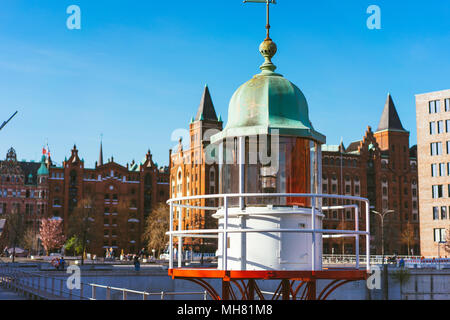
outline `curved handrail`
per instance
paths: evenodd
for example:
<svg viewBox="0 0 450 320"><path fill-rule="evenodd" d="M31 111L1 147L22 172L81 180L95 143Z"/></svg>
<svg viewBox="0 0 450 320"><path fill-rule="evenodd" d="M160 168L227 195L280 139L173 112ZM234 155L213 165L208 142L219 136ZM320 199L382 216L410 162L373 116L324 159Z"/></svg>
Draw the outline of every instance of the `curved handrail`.
<svg viewBox="0 0 450 320"><path fill-rule="evenodd" d="M178 268L182 267L182 241L183 237L206 237L210 234L215 234L220 235L224 238L222 243L226 243L228 233L270 232L275 232L282 233L286 232L295 233L311 233L313 245L312 248L312 269L316 271L315 264L315 259L316 245L315 236L317 233L322 234L333 234L343 236L354 235L356 243L357 268L359 268L359 236L366 236L366 270L370 273L370 230L369 207L369 200L365 198L356 196L325 194L303 193L233 193L231 194L222 194L200 195L172 198L166 201L170 206L170 230L165 234L169 235L169 269L173 269L174 256L173 251L173 237L178 237ZM307 230L303 229L228 229L229 211L228 199L233 198L243 198L256 197L260 198L267 197L274 198L278 197L301 198L311 198L311 207L306 209L311 210L312 228ZM194 208L202 210L215 210L220 209L224 211L223 216L224 222L222 228L218 229L210 229L182 230L182 216L180 210L178 218L178 231L173 231L174 221L174 207ZM316 229L316 209L320 210L324 209L327 210L337 208L343 209L350 207L355 208L355 230L342 230ZM350 205L332 206L323 207L321 203L315 204L316 199L335 199L355 201L365 203L366 226L365 231L359 231L359 206L355 204ZM209 207L200 205L196 206L183 204L182 202L203 199L223 199L223 206L219 208L215 207ZM227 262L228 258L226 245L223 249L222 270L227 271ZM293 206L294 210L300 207Z"/></svg>

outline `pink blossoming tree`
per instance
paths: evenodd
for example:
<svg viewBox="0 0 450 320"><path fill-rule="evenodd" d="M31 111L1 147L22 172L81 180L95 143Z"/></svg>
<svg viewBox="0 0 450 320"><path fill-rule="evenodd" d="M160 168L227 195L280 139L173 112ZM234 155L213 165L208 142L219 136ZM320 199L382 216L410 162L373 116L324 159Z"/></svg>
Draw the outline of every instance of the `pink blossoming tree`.
<svg viewBox="0 0 450 320"><path fill-rule="evenodd" d="M47 255L48 255L51 250L56 250L62 248L65 242L65 237L63 231L62 220L50 219L43 219L41 222L40 231L40 235L42 243Z"/></svg>

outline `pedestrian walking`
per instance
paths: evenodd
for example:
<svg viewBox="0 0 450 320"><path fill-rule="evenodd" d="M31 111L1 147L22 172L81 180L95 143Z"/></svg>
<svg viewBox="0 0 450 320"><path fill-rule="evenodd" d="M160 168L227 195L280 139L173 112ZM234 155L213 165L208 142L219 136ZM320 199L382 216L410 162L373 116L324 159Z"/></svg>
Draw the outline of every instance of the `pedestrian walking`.
<svg viewBox="0 0 450 320"><path fill-rule="evenodd" d="M134 257L134 261L135 271L139 271L140 269L140 263L139 258L136 254Z"/></svg>
<svg viewBox="0 0 450 320"><path fill-rule="evenodd" d="M58 270L64 271L65 265L65 261L63 257L61 255L60 261L59 259Z"/></svg>

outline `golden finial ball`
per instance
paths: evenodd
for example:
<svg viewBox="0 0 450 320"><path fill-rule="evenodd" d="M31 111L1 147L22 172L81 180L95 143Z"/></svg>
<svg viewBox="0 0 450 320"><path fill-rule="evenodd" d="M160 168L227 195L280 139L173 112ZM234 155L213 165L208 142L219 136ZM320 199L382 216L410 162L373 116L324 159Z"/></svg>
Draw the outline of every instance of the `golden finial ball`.
<svg viewBox="0 0 450 320"><path fill-rule="evenodd" d="M276 53L277 51L277 46L270 38L266 38L261 44L259 48L260 53L264 56L263 57L271 59Z"/></svg>

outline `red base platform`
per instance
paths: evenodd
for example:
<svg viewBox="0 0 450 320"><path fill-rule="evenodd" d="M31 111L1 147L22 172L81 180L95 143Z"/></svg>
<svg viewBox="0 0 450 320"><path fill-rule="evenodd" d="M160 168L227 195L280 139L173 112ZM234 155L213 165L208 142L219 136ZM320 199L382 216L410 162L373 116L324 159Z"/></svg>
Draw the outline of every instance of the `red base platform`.
<svg viewBox="0 0 450 320"><path fill-rule="evenodd" d="M209 293L213 300L256 300L256 296L260 300L267 300L255 281L258 280L272 280L280 282L276 290L273 294L271 300L316 300L326 300L331 293L341 286L349 282L367 279L368 275L367 270L347 269L328 269L320 271L226 271L214 269L169 269L169 275L174 279L181 279L191 281L201 286ZM204 279L222 279L222 291L221 295L208 283ZM316 287L316 280L332 280L317 296Z"/></svg>

